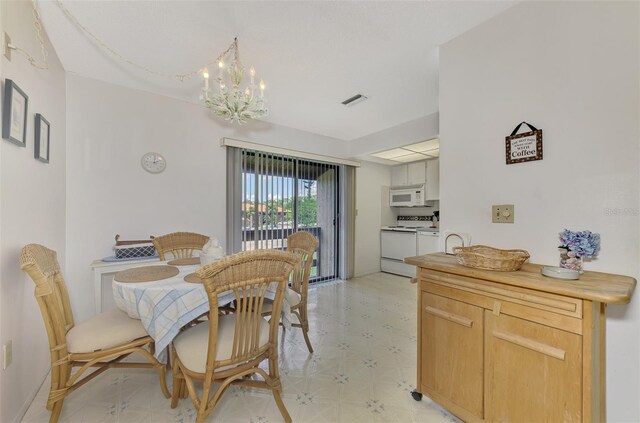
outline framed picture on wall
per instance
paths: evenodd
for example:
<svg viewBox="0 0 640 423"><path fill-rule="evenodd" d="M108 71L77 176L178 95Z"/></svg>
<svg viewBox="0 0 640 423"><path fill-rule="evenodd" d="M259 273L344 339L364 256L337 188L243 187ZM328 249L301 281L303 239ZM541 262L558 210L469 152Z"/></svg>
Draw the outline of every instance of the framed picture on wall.
<svg viewBox="0 0 640 423"><path fill-rule="evenodd" d="M35 118L35 157L36 159L45 163L49 163L50 147L50 124L42 115L38 113Z"/></svg>
<svg viewBox="0 0 640 423"><path fill-rule="evenodd" d="M531 161L542 160L543 158L542 130L535 127L523 121L514 129L510 135L505 138L506 161L506 165L520 163ZM529 132L517 134L522 125L526 125L530 130Z"/></svg>
<svg viewBox="0 0 640 423"><path fill-rule="evenodd" d="M28 104L28 97L11 79L5 79L5 87L3 107L2 128L2 137L25 148L26 144L27 120Z"/></svg>

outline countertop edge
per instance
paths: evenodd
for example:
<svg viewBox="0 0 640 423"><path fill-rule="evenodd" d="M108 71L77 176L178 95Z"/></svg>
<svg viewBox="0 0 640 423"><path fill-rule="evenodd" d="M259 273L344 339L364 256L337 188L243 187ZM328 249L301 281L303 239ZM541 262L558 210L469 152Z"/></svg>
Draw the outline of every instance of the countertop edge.
<svg viewBox="0 0 640 423"><path fill-rule="evenodd" d="M598 278L602 277L603 282L607 279L616 278L618 289L608 291L604 289L599 289L591 283L583 280L571 281L550 278L537 273L541 279L537 281L525 280L526 277L536 275L535 268L539 269L543 265L531 263L524 264L529 272L516 271L512 272L503 272L477 269L463 266L457 263L455 256L441 253L404 258L404 262L421 268L449 273L481 280L487 280L492 282L577 298L611 304L629 304L637 282L635 278L599 272L585 272L585 275ZM505 277L512 274L512 278Z"/></svg>

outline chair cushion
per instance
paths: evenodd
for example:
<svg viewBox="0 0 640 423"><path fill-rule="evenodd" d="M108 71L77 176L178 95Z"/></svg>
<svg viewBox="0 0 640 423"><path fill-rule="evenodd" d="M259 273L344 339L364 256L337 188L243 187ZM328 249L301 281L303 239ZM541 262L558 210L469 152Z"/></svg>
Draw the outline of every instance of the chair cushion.
<svg viewBox="0 0 640 423"><path fill-rule="evenodd" d="M113 309L108 311L98 314L85 321L75 326L67 332L66 337L68 351L72 353L85 353L112 348L122 345L134 340L148 335L140 320L130 318L127 314L118 309Z"/></svg>
<svg viewBox="0 0 640 423"><path fill-rule="evenodd" d="M189 370L200 373L205 373L209 336L209 321L206 321L180 333L174 340L174 346L178 356L183 365ZM218 333L216 349L216 360L219 361L231 358L235 328L236 314L218 316ZM266 345L269 341L269 323L263 318L259 320L260 328L259 346Z"/></svg>
<svg viewBox="0 0 640 423"><path fill-rule="evenodd" d="M285 298L288 302L290 307L293 307L299 304L301 300L301 295L292 289L288 287L285 292ZM269 313L272 311L273 301L265 298L263 305L262 312L265 313Z"/></svg>

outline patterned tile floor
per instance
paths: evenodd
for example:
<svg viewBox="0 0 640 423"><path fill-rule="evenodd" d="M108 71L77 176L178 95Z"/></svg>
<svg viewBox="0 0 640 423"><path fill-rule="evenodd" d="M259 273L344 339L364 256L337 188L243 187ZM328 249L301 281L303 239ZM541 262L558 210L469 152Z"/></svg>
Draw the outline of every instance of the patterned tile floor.
<svg viewBox="0 0 640 423"><path fill-rule="evenodd" d="M416 289L406 278L379 273L343 282L331 282L312 287L309 294L310 336L315 352L309 355L299 328L287 331L279 353L284 402L294 422L458 422L455 418L425 397L418 403L409 395L415 384L416 362ZM196 419L192 402L188 399L182 399L174 410L160 392L155 372L139 369L113 369L90 382L66 399L60 422L191 422ZM208 421L262 423L283 421L270 392L233 386L224 395ZM47 422L50 414L44 407L50 383L47 379L25 415L23 422Z"/></svg>

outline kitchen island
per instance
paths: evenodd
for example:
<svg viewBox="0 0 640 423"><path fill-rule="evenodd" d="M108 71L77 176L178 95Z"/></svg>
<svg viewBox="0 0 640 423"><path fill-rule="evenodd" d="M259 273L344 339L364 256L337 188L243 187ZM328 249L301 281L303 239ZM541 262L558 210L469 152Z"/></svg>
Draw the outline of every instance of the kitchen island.
<svg viewBox="0 0 640 423"><path fill-rule="evenodd" d="M605 421L605 317L607 304L625 304L629 302L636 283L635 278L596 272L586 272L577 280L561 280L548 278L540 274L541 265L526 264L516 272L495 272L465 267L457 263L455 256L438 253L406 258L405 263L417 266L418 294L418 363L416 400L425 394L465 421L475 422L490 421Z"/></svg>

